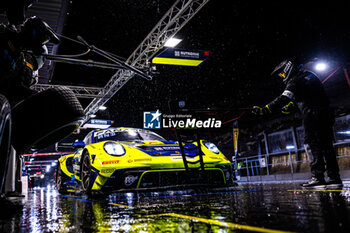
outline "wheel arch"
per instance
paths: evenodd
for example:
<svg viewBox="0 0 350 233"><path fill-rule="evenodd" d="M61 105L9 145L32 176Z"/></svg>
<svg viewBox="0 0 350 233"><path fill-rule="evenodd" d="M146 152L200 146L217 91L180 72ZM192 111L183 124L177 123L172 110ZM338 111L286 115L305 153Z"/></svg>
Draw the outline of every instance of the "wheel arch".
<svg viewBox="0 0 350 233"><path fill-rule="evenodd" d="M91 155L93 152L92 153L92 148L88 148L90 147L88 146L84 148L81 154L80 162L79 177L81 178L82 167L83 163L83 157L87 152L90 160L90 165L91 163Z"/></svg>

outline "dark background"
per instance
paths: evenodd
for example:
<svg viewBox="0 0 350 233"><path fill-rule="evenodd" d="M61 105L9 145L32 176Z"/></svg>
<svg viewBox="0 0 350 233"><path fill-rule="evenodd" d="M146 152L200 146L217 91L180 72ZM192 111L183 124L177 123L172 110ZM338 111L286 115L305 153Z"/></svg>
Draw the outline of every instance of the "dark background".
<svg viewBox="0 0 350 233"><path fill-rule="evenodd" d="M275 80L269 75L275 66L283 59L292 57L303 63L316 57L346 65L349 59L349 8L345 1L333 1L326 3L314 1L228 1L211 0L199 12L175 37L183 39L177 48L209 50L212 56L197 67L189 67L158 65L158 73L151 82L137 77L128 82L107 104L108 110L99 112L97 118L105 118L117 121L115 126L142 127L142 111L159 110L164 113L169 113L168 101L172 99L185 100L194 108L203 108L212 107L225 108L248 107L266 104L283 91L282 80ZM175 1L171 0L102 0L98 1L84 0L74 0L71 5L63 34L73 38L80 35L90 43L125 58L131 54ZM57 63L52 83L103 87L113 74L113 71ZM58 52L64 54L82 52L84 49L68 41L63 41ZM234 118L241 111L232 111L223 117L229 119ZM261 120L255 120L246 114L249 124L261 124ZM333 79L344 79L344 75L335 75ZM85 107L90 102L82 99L82 103Z"/></svg>

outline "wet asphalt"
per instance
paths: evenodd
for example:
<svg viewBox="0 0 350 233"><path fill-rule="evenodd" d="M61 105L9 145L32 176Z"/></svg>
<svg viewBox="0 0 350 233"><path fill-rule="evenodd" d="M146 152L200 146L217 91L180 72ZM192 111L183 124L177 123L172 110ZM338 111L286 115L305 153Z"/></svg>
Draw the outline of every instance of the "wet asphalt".
<svg viewBox="0 0 350 233"><path fill-rule="evenodd" d="M210 189L206 188L156 192L136 192L112 194L107 196L88 197L84 195L73 193L62 195L58 193L54 186L36 187L22 198L13 200L23 204L22 210L15 214L6 214L8 210L1 208L0 231L9 233L14 232L221 232L350 232L350 187L346 186L341 190L301 190L299 184L293 183L286 184L240 185L235 187Z"/></svg>

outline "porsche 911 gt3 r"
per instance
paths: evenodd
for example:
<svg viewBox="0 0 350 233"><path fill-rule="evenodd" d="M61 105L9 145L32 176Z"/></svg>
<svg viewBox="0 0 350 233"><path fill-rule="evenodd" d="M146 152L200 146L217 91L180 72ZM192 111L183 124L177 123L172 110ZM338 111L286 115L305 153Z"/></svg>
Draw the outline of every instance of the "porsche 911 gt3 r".
<svg viewBox="0 0 350 233"><path fill-rule="evenodd" d="M57 186L60 192L65 192L70 186L79 186L81 190L86 193L91 193L91 191L100 191L102 192L135 189L175 186L194 185L209 185L224 186L233 184L231 162L224 156L214 144L203 140L199 141L200 150L197 142L183 144L185 158L189 162L186 169L184 163L180 147L178 142L166 140L157 134L148 130L131 128L109 128L104 130L95 130L90 132L82 142L74 143L79 144L83 147L79 149L73 154L62 156L59 160L56 178ZM202 158L202 163L190 163L200 160ZM199 155L201 151L202 156Z"/></svg>

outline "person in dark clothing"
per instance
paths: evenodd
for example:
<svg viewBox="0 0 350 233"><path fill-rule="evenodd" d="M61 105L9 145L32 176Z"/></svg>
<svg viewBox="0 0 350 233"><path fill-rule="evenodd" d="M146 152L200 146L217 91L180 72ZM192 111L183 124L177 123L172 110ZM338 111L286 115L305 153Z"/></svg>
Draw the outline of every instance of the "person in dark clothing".
<svg viewBox="0 0 350 233"><path fill-rule="evenodd" d="M3 141L14 143L15 115L13 111L16 107L30 97L35 95L37 92L30 89L30 86L36 83L35 74L43 64L43 54L48 53L45 44L50 41L58 44L58 38L47 24L39 18L33 17L26 19L24 23L20 20L24 18L15 16L16 14L11 14L10 8L6 8L7 14L15 17L9 19L10 25L0 24L0 96L2 100L1 113L6 115L10 104L9 128L9 134L3 134L4 131L0 132L0 135L4 135ZM4 209L9 209L15 212L21 210L21 205L17 205L8 200L5 196L5 179L7 171L7 163L9 156L9 143L3 144L1 148L0 160L2 165L0 168L0 207ZM29 118L23 116L23 120L30 122ZM1 123L5 122L2 126L6 123L8 118L4 118ZM0 130L6 130L4 126ZM18 12L22 12L20 8Z"/></svg>
<svg viewBox="0 0 350 233"><path fill-rule="evenodd" d="M335 119L333 110L330 106L328 97L320 80L313 72L298 68L291 60L285 60L278 65L271 74L282 78L286 86L282 94L264 107L253 106L253 113L259 115L263 115L271 113L277 110L281 110L285 113L289 112L291 107L296 103L303 117L303 124L305 133L304 142L305 150L309 158L312 176L310 180L301 186L308 188L321 188L342 187L342 182L339 173L339 169L333 144L334 137L333 126ZM329 180L325 182L324 175L326 170Z"/></svg>
<svg viewBox="0 0 350 233"><path fill-rule="evenodd" d="M60 42L58 38L47 24L39 18L35 17L31 17L26 20L19 30L0 24L0 94L3 94L9 101L12 107L27 97L36 93L28 87L36 83L35 75L35 71L39 70L43 63L43 59L42 54L48 53L45 44L49 41L56 43Z"/></svg>

